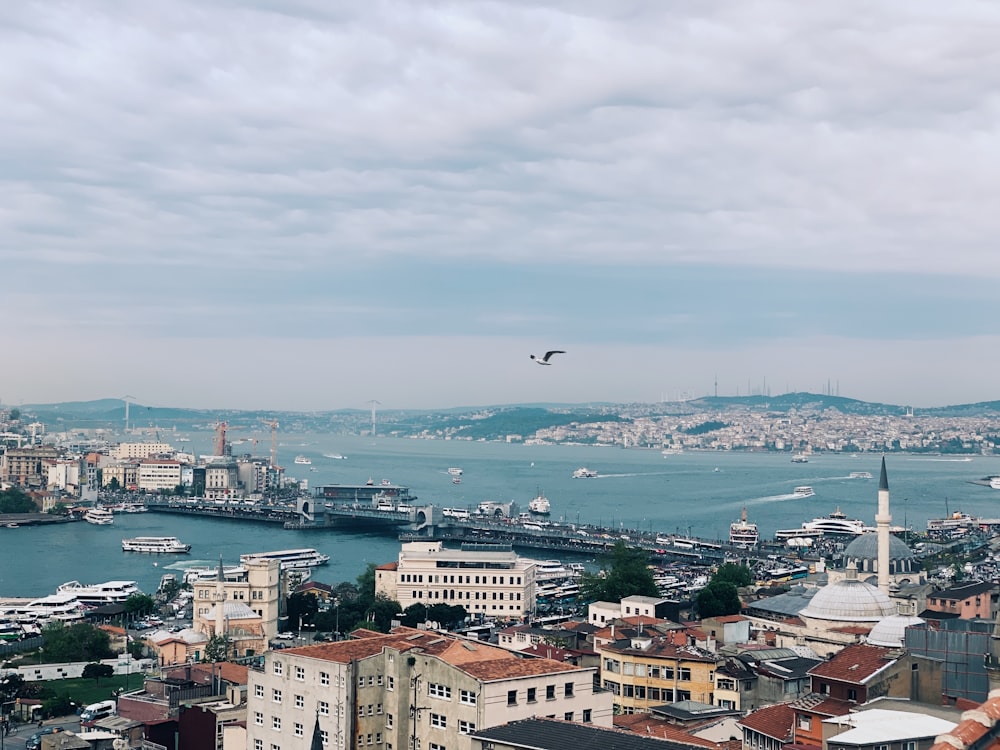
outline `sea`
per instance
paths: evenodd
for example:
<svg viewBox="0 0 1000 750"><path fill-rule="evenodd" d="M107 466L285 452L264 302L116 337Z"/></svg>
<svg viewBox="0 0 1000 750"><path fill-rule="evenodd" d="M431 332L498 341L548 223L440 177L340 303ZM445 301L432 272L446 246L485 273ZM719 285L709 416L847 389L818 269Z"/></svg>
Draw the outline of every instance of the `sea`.
<svg viewBox="0 0 1000 750"><path fill-rule="evenodd" d="M287 473L310 486L388 481L410 488L418 502L474 510L482 500L515 501L523 508L540 492L551 500L551 520L634 530L690 535L712 540L727 539L729 524L739 519L742 508L764 537L838 510L874 525L881 454L813 454L807 463L791 463L789 454L691 451L665 456L657 449L511 443L282 433L276 457ZM238 563L239 554L311 546L331 556L330 564L314 570L313 579L331 584L355 580L370 563L381 564L397 560L400 542L390 532L332 530L290 531L271 524L150 513L116 514L113 526L76 523L0 530L0 597L33 597L53 593L58 585L73 579L85 584L114 580L136 580L143 591L155 592L162 575L196 564ZM893 524L924 531L927 520L959 511L986 518L1000 518L1000 493L981 481L1000 472L1000 457L968 457L891 454L886 457ZM142 535L176 536L193 547L189 555L155 556L121 551L121 538ZM161 435L161 440L198 455L210 452L212 433L184 433L190 442L177 442L178 434ZM270 440L233 445L233 453L270 454ZM599 473L595 478L573 478L573 472L584 466ZM803 499L792 492L799 485L810 485L816 494ZM451 466L462 469L461 484L452 484ZM873 479L851 479L851 472L871 472ZM298 454L311 459L311 466L293 463ZM549 558L554 554L524 550L525 555Z"/></svg>

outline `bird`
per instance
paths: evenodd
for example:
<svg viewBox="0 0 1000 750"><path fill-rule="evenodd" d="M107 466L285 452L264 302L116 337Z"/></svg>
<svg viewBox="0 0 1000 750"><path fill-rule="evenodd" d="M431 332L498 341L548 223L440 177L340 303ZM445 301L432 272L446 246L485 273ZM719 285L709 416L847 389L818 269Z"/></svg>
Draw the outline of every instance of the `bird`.
<svg viewBox="0 0 1000 750"><path fill-rule="evenodd" d="M530 355L530 359L531 359L540 365L550 365L553 363L548 360L553 356L551 355L567 353L565 351L557 350L547 351L541 358L535 356L534 354Z"/></svg>

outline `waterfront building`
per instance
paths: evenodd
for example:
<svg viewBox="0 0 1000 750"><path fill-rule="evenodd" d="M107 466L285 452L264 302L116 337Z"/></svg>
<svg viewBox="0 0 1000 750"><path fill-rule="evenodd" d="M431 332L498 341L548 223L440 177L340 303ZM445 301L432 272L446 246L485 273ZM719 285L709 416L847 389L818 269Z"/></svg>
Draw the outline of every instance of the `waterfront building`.
<svg viewBox="0 0 1000 750"><path fill-rule="evenodd" d="M48 480L48 464L62 457L63 453L60 449L50 445L19 448L7 448L0 458L0 481L8 482L19 487L37 489L46 487Z"/></svg>
<svg viewBox="0 0 1000 750"><path fill-rule="evenodd" d="M611 727L612 718L611 696L594 688L595 668L581 668L547 659L523 658L497 647L436 632L399 628L388 634L357 630L352 640L267 652L262 671L250 671L248 690L248 748L266 748L305 743L317 718L324 747L333 750L362 747L471 749L475 731L544 713L563 719Z"/></svg>
<svg viewBox="0 0 1000 750"><path fill-rule="evenodd" d="M236 462L228 459L214 459L205 464L205 487L204 494L207 500L227 500L237 496L239 492L239 482L238 471Z"/></svg>
<svg viewBox="0 0 1000 750"><path fill-rule="evenodd" d="M260 560L246 563L237 568L223 569L220 561L219 572L214 580L196 580L193 584L193 629L209 636L225 635L233 641L241 657L248 651L260 653L266 650L268 642L276 636L280 602L280 562L276 560Z"/></svg>
<svg viewBox="0 0 1000 750"><path fill-rule="evenodd" d="M173 491L181 482L181 463L175 460L147 458L139 462L137 472L137 485L139 490L150 492Z"/></svg>
<svg viewBox="0 0 1000 750"><path fill-rule="evenodd" d="M500 619L520 619L535 610L535 563L519 556L507 545L463 544L460 550L444 548L442 541L430 542L411 542L402 544L398 562L385 564L376 568L376 593L398 601L404 610L412 604L420 603L429 607L439 603L464 607L469 614Z"/></svg>
<svg viewBox="0 0 1000 750"><path fill-rule="evenodd" d="M170 454L174 452L173 448L170 444L157 442L151 442L133 443L127 442L118 444L111 452L112 458L121 461L143 459L158 455Z"/></svg>
<svg viewBox="0 0 1000 750"><path fill-rule="evenodd" d="M118 486L123 489L134 490L138 487L138 463L133 461L110 464L101 468L101 488L107 488L115 480L117 480Z"/></svg>

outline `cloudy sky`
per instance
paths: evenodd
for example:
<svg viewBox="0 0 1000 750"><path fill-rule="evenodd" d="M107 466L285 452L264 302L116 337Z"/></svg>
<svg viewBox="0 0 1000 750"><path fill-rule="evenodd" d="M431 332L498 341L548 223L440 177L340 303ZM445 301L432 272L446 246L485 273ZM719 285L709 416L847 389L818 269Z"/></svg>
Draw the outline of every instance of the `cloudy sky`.
<svg viewBox="0 0 1000 750"><path fill-rule="evenodd" d="M1000 398L996 369L1000 356L1000 140L1000 4L959 0L840 1L833 3L697 0L664 3L580 0L440 1L192 0L152 3L53 2L9 4L0 20L0 290L6 320L0 331L0 402L11 404L123 396L159 406L297 409L362 408L372 398L391 408L530 402L651 401L712 393L801 390L925 406ZM538 367L527 356L553 347L568 351L553 367Z"/></svg>

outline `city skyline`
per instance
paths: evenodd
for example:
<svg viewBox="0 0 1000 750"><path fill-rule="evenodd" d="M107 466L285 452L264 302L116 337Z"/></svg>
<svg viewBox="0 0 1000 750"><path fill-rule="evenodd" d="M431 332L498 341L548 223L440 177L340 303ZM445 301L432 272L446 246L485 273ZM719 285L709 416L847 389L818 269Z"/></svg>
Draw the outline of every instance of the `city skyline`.
<svg viewBox="0 0 1000 750"><path fill-rule="evenodd" d="M5 361L0 401L12 405L133 396L148 405L304 411L366 407L373 398L389 409L525 403L652 402L713 394L830 390L860 400L930 407L1000 399L990 367L1000 349L997 234L993 40L1000 9L974 2L848 3L820 6L726 0L669 7L549 1L482 4L394 3L340 9L309 0L240 3L181 0L164 8L110 4L14 7L0 22L10 113L0 125L5 209L0 215L0 261L11 324L0 335ZM536 367L528 354L566 349L552 367Z"/></svg>

